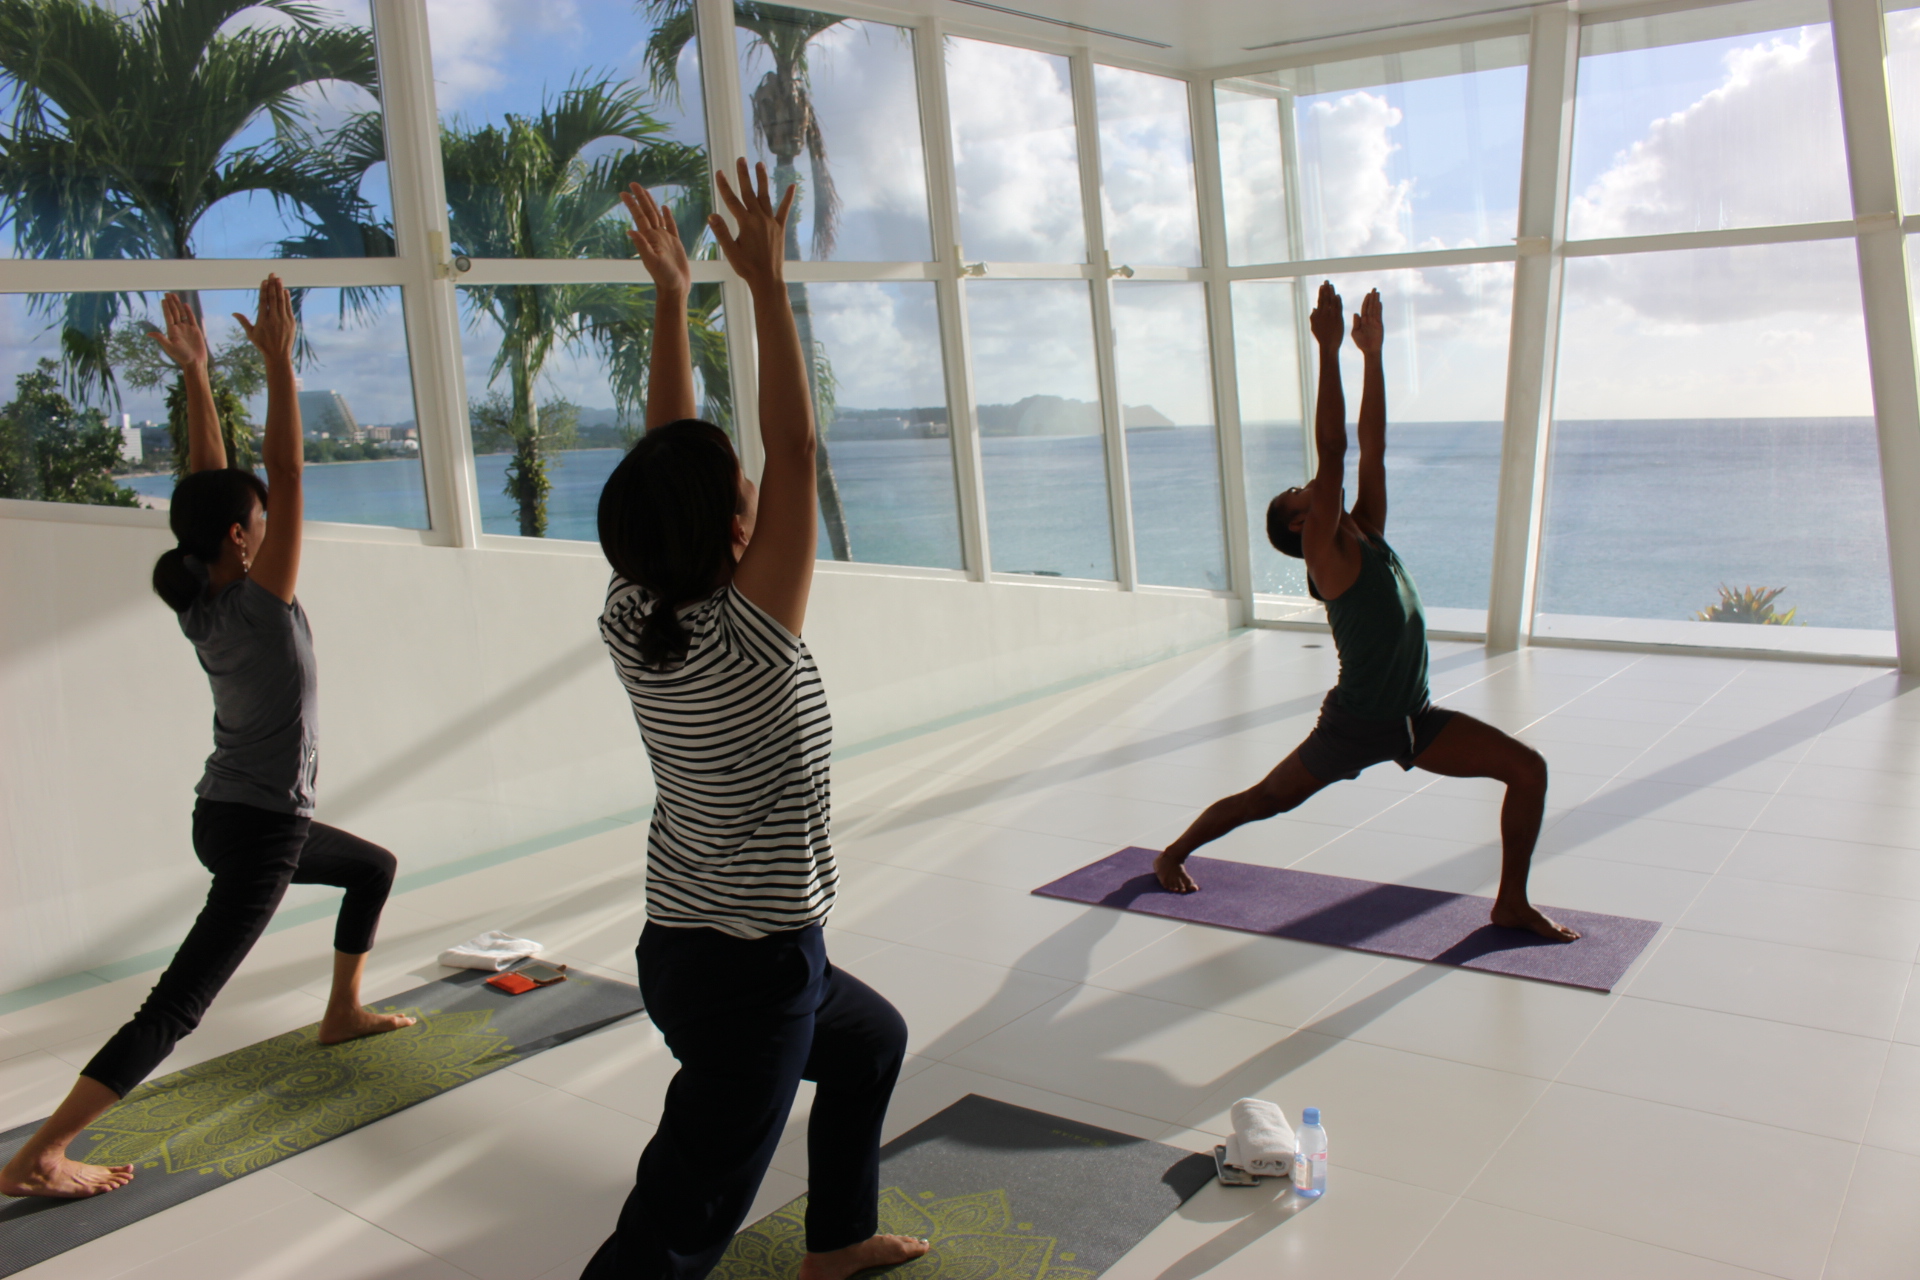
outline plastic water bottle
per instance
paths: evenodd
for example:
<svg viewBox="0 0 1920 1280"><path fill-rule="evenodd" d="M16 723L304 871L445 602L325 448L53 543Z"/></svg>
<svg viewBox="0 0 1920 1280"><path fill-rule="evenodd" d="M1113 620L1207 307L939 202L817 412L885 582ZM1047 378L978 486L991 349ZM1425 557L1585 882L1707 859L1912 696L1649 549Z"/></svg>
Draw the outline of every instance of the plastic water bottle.
<svg viewBox="0 0 1920 1280"><path fill-rule="evenodd" d="M1302 1125L1297 1136L1297 1150L1292 1172L1295 1194L1303 1198L1317 1198L1325 1194L1327 1178L1328 1142L1326 1131L1320 1122L1320 1113L1317 1107L1304 1108Z"/></svg>

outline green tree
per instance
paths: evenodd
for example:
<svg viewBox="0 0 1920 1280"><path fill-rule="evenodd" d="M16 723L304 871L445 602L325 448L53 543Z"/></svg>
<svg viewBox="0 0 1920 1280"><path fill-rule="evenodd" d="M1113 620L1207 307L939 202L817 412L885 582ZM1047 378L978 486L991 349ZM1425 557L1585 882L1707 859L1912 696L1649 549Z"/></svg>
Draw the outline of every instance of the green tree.
<svg viewBox="0 0 1920 1280"><path fill-rule="evenodd" d="M391 254L392 238L361 197L353 152L318 134L310 104L316 89L333 80L376 90L375 52L369 30L325 24L325 11L305 0L147 0L129 12L92 0L0 0L0 70L15 95L11 114L0 126L0 212L11 225L19 256L38 258L141 259L192 257L194 232L210 210L228 198L264 195L299 218L303 228L279 247L288 256ZM67 386L76 394L115 391L106 342L127 298L119 294L75 293L60 300L63 352ZM228 27L232 19L252 8L269 11L281 20L273 26ZM272 125L272 138L255 144L237 141L262 118Z"/></svg>
<svg viewBox="0 0 1920 1280"><path fill-rule="evenodd" d="M265 367L257 348L238 332L209 352L209 376L230 466L252 470L260 463L259 444L246 402L265 388ZM186 392L177 370L147 334L146 328L124 325L115 326L106 344L109 363L127 383L137 389L149 390L164 386L175 477L187 475L188 461Z"/></svg>
<svg viewBox="0 0 1920 1280"><path fill-rule="evenodd" d="M99 409L79 409L61 391L56 362L43 359L30 371L17 375L14 399L0 409L0 496L43 501L129 507L137 505L137 493L114 483L109 472L120 456L122 437Z"/></svg>
<svg viewBox="0 0 1920 1280"><path fill-rule="evenodd" d="M836 239L840 201L832 179L825 138L811 101L807 49L815 36L847 19L838 15L749 0L735 0L735 26L751 36L751 46L765 50L773 65L750 93L754 139L774 157L774 190L799 185L787 229L787 258L800 260L799 226L802 202L809 190L799 171L799 156L806 154L814 202L812 248L815 260L830 258ZM808 370L822 435L816 450L816 477L820 509L833 558L844 561L852 558L845 516L823 431L830 420L818 372L827 366L824 352L814 340L806 285L789 285L802 348L812 354ZM656 26L644 55L655 88L677 90L679 55L696 37L695 0L643 0Z"/></svg>
<svg viewBox="0 0 1920 1280"><path fill-rule="evenodd" d="M442 154L453 247L473 258L625 258L631 254L620 195L631 183L687 189L675 212L683 237L697 236L706 213L706 152L669 140L640 89L626 82L582 78L543 102L534 116L507 115L500 125L470 126L457 119L442 127ZM489 385L506 377L504 408L489 397L474 409L476 428L511 443L506 492L514 499L521 535L545 536L548 455L571 435L543 424L538 381L556 349L591 349L603 359L616 408L626 415L643 405L653 321L652 291L624 284L471 285L463 290L475 314L497 327L501 342L489 372ZM731 412L716 289L707 289L692 314L694 358L704 374L710 412L728 426ZM631 147L607 151L610 141Z"/></svg>

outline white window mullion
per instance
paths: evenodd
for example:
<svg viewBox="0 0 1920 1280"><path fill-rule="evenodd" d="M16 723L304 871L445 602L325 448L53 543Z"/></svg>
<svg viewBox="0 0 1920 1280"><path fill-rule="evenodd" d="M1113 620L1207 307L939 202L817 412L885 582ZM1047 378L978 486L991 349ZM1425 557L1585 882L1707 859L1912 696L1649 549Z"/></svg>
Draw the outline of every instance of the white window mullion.
<svg viewBox="0 0 1920 1280"><path fill-rule="evenodd" d="M1579 29L1576 16L1562 8L1544 8L1534 14L1529 59L1519 216L1502 448L1487 621L1487 646L1495 652L1516 649L1530 636L1538 573L1564 261L1560 251L1565 231Z"/></svg>
<svg viewBox="0 0 1920 1280"><path fill-rule="evenodd" d="M1871 381L1879 443L1897 653L1903 671L1920 672L1920 505L1912 496L1920 492L1920 384L1916 380L1915 333L1906 240L1901 224L1898 170L1888 91L1884 21L1880 0L1831 0L1833 39L1850 176Z"/></svg>
<svg viewBox="0 0 1920 1280"><path fill-rule="evenodd" d="M373 0L372 8L396 232L415 407L434 542L469 548L479 544L481 524L465 393L458 302L453 283L446 276L448 227L426 7L415 0Z"/></svg>
<svg viewBox="0 0 1920 1280"><path fill-rule="evenodd" d="M925 157L928 164L927 187L934 258L940 268L935 285L948 403L949 435L954 461L963 556L970 577L985 582L991 574L991 553L970 344L966 315L958 226L957 181L949 116L942 25L935 19L923 19L913 30Z"/></svg>
<svg viewBox="0 0 1920 1280"><path fill-rule="evenodd" d="M732 0L696 0L696 16L702 98L705 114L710 168L725 172L731 182L736 175L735 160L748 155ZM722 286L735 426L742 466L749 476L758 479L765 460L759 429L757 342L750 291L729 267L724 269ZM710 207L725 217L725 206L715 186Z"/></svg>
<svg viewBox="0 0 1920 1280"><path fill-rule="evenodd" d="M1230 588L1242 600L1241 625L1253 620L1254 575L1237 379L1237 356L1229 279L1226 272L1227 253L1215 104L1211 79L1204 77L1188 81L1189 112L1193 128L1196 188L1207 304L1217 442Z"/></svg>
<svg viewBox="0 0 1920 1280"><path fill-rule="evenodd" d="M1092 315L1096 373L1106 454L1110 517L1112 528L1116 579L1125 591L1138 585L1123 406L1120 399L1115 363L1111 273L1112 267L1105 246L1097 103L1091 54L1083 50L1069 57L1076 126L1087 257L1091 265Z"/></svg>

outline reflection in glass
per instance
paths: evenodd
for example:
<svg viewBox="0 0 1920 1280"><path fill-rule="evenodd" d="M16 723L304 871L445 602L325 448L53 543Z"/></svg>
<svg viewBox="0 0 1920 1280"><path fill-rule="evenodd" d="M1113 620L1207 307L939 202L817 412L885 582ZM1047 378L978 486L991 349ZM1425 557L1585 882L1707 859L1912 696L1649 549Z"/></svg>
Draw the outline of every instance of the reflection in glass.
<svg viewBox="0 0 1920 1280"><path fill-rule="evenodd" d="M1236 263L1352 256L1505 243L1516 228L1528 43L1523 37L1504 37L1247 76L1215 82L1230 260ZM1292 193L1296 243L1289 247L1286 196ZM1298 172L1286 180L1282 156L1291 149Z"/></svg>
<svg viewBox="0 0 1920 1280"><path fill-rule="evenodd" d="M1100 140L1104 233L1112 263L1197 266L1200 261L1190 115L1185 81L1097 64L1094 73Z"/></svg>
<svg viewBox="0 0 1920 1280"><path fill-rule="evenodd" d="M1554 635L1610 632L1616 619L1657 619L1693 633L1686 643L1748 645L1740 629L1689 625L1721 601L1721 589L1778 591L1772 606L1797 628L1892 629L1884 510L1854 248L1848 240L1573 259L1567 265L1537 625Z"/></svg>
<svg viewBox="0 0 1920 1280"><path fill-rule="evenodd" d="M907 28L764 3L737 3L735 9L739 62L753 159L768 163L777 188L797 182L801 187L788 228L788 257L795 260L928 261L931 244L912 32Z"/></svg>
<svg viewBox="0 0 1920 1280"><path fill-rule="evenodd" d="M160 294L131 295L104 348L111 380L106 390L78 390L62 377L57 316L67 304L87 306L86 294L40 299L0 294L0 497L164 508L185 465L185 406L175 391L179 370L145 337L149 321L160 324ZM341 289L308 289L297 292L304 342L297 361L307 465L303 476L307 520L420 528L429 523L399 288L361 289L344 309ZM204 291L189 295L201 308L212 354L212 381L232 464L258 469L266 411L264 372L255 351L230 313L254 314L258 298L254 291Z"/></svg>
<svg viewBox="0 0 1920 1280"><path fill-rule="evenodd" d="M568 5L526 5L497 10L435 6L429 10L451 238L456 252L479 258L631 258L617 195L635 181L671 205L686 240L698 244L710 205L698 61L687 0L576 0Z"/></svg>
<svg viewBox="0 0 1920 1280"><path fill-rule="evenodd" d="M1573 139L1568 235L1585 239L1817 221L1851 217L1836 73L1825 5L1766 1L1582 26ZM1799 16L1807 25L1786 25Z"/></svg>
<svg viewBox="0 0 1920 1280"><path fill-rule="evenodd" d="M1012 262L1085 262L1086 247L1069 61L1064 57L1003 45L948 36L945 53L963 252L969 260Z"/></svg>
<svg viewBox="0 0 1920 1280"><path fill-rule="evenodd" d="M458 289L466 335L462 345L483 532L594 541L599 490L625 450L643 429L647 368L653 329L652 286L601 284L463 286ZM695 284L691 300L692 350L701 415L732 432L731 398L719 284Z"/></svg>
<svg viewBox="0 0 1920 1280"><path fill-rule="evenodd" d="M1108 580L1114 579L1111 524L1088 285L1080 281L968 281L966 295L993 571Z"/></svg>
<svg viewBox="0 0 1920 1280"><path fill-rule="evenodd" d="M1920 191L1920 4L1912 0L1889 0L1886 13L1887 75L1899 157L1900 187L1910 208L1915 202L1915 193Z"/></svg>
<svg viewBox="0 0 1920 1280"><path fill-rule="evenodd" d="M1112 295L1116 370L1126 432L1129 483L1138 579L1147 584L1227 590L1227 579L1218 448L1213 411L1205 289L1200 283L1115 282Z"/></svg>
<svg viewBox="0 0 1920 1280"><path fill-rule="evenodd" d="M844 515L851 559L864 562L962 569L956 486L934 286L930 283L817 283L788 285L797 298L805 290L816 347L816 414ZM819 554L833 554L823 513Z"/></svg>
<svg viewBox="0 0 1920 1280"><path fill-rule="evenodd" d="M1485 612L1488 601L1501 454L1513 271L1510 262L1332 276L1350 316L1370 288L1381 290L1386 333L1383 349L1388 411L1387 452L1389 515L1385 536L1413 574L1426 606ZM1363 378L1363 358L1349 340L1340 349L1350 425L1357 421ZM1350 445L1345 486L1349 505L1357 490L1357 439Z"/></svg>
<svg viewBox="0 0 1920 1280"><path fill-rule="evenodd" d="M1305 482L1305 446L1301 397L1299 332L1295 280L1233 282L1229 288L1234 320L1237 391L1241 423L1242 457L1254 590L1259 593L1303 597L1308 593L1302 563L1273 549L1265 531L1265 510L1274 495Z"/></svg>

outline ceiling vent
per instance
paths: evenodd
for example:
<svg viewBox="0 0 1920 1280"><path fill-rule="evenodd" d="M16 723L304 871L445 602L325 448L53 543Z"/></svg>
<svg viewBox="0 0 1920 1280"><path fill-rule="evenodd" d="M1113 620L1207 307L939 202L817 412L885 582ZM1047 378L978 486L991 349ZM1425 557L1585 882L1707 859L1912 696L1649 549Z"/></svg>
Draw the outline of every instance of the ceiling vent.
<svg viewBox="0 0 1920 1280"><path fill-rule="evenodd" d="M1173 46L1165 42L1131 35L1067 20L990 3L985 0L953 0L957 3L1091 34L1096 34L1161 49L1169 49Z"/></svg>

